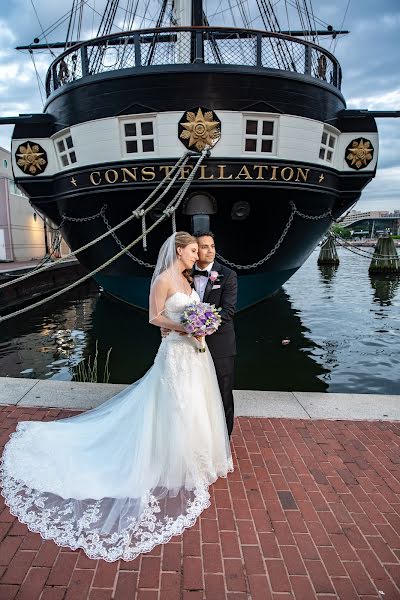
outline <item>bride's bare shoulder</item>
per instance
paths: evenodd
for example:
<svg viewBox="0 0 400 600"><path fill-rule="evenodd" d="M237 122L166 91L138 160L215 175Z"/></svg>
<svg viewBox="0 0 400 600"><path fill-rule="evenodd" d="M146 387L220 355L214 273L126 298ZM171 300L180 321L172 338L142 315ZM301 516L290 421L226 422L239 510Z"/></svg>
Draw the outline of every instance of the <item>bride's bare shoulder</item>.
<svg viewBox="0 0 400 600"><path fill-rule="evenodd" d="M155 291L159 292L163 292L167 294L170 290L171 286L171 279L167 273L163 272L157 276L152 285L152 287Z"/></svg>
<svg viewBox="0 0 400 600"><path fill-rule="evenodd" d="M153 285L162 286L162 287L167 286L170 284L170 278L166 272L163 272L159 274L154 281Z"/></svg>

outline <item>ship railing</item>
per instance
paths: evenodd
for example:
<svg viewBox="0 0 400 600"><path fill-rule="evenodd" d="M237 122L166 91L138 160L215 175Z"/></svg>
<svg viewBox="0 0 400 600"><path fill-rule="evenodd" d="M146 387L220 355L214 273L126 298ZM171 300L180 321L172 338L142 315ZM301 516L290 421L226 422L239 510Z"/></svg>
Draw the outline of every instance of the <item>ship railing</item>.
<svg viewBox="0 0 400 600"><path fill-rule="evenodd" d="M46 81L46 91L48 96L56 90L68 84L86 77L123 69L136 69L142 71L151 67L194 64L244 67L258 69L287 71L314 78L340 89L341 85L341 68L335 57L328 51L313 43L286 35L265 31L207 27L174 27L170 28L141 30L109 35L80 43L69 48L54 60L48 71Z"/></svg>

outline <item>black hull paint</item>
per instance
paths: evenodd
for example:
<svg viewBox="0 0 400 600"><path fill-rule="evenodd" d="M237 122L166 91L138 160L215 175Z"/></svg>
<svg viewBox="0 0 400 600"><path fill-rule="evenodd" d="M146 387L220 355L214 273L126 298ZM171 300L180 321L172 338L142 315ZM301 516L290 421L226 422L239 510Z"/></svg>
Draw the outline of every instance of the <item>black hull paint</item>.
<svg viewBox="0 0 400 600"><path fill-rule="evenodd" d="M49 137L58 131L74 124L120 115L172 111L185 111L195 106L204 106L213 110L264 112L295 115L329 123L344 131L376 131L375 121L369 117L346 120L345 101L339 90L323 81L307 75L264 68L222 65L191 64L170 66L127 69L83 77L58 89L51 94L45 109L48 119L16 124L13 138L23 139L27 136ZM316 216L330 209L335 219L358 199L362 189L375 174L357 172L343 174L319 165L296 165L315 172L306 183L295 179L287 182L283 176L281 181L239 178L223 181L194 180L189 191L205 190L214 196L218 212L211 217L211 228L216 236L218 253L235 264L246 265L259 261L276 245L289 219L291 200L302 213ZM98 213L104 203L108 205L106 215L111 225L115 225L127 217L154 188L157 181L124 182L121 178L112 185L106 185L103 176L105 170L132 167L131 162L89 166L61 173L51 178L15 178L27 192L35 206L59 225L62 214L85 217ZM329 217L319 220L307 220L296 215L284 240L273 256L256 268L237 269L240 276L239 309L254 304L272 294L302 265L332 223ZM110 295L146 309L151 271L124 255L95 277ZM88 222L63 222L62 232L73 250L107 231L101 217ZM89 270L94 269L121 250L110 236L78 257ZM143 261L154 265L161 242L171 233L171 223L169 219L148 236L148 252L144 251L140 242L132 253ZM250 216L244 221L232 221L231 212L234 202L245 199L250 203ZM141 233L141 223L135 220L117 233L124 245L128 244ZM205 161L215 170L218 164L230 162L233 166L251 162L242 158L230 159L216 158ZM178 229L192 230L192 219L182 213L182 205L176 215ZM102 172L102 185L94 185L90 181L90 171ZM175 160L157 159L152 164L173 165ZM291 162L278 160L281 166L297 167ZM254 164L273 162L259 158Z"/></svg>
<svg viewBox="0 0 400 600"><path fill-rule="evenodd" d="M336 116L345 106L345 102L340 92L326 84L304 76L275 71L271 73L255 69L251 73L248 69L223 67L219 69L205 65L190 65L190 70L182 72L182 66L177 71L170 67L156 68L147 68L145 73L121 71L119 78L117 72L112 72L112 77L100 76L81 80L54 94L47 104L46 111L54 116L56 121L69 125L106 117L128 114L185 110L193 106L207 106L215 111L219 110L269 112L296 115L324 121Z"/></svg>
<svg viewBox="0 0 400 600"><path fill-rule="evenodd" d="M354 200L343 201L334 194L292 189L288 187L256 189L229 187L208 186L206 190L216 198L218 210L216 214L211 216L211 228L216 237L218 253L235 264L245 265L257 262L268 254L278 241L291 214L290 201L294 202L299 211L309 215L319 216L331 208L333 214L342 213ZM256 268L246 269L236 269L239 275L240 286L238 307L242 309L254 304L275 293L281 286L304 262L332 223L329 217L318 220L306 220L296 215L282 244L270 259ZM96 281L111 295L140 308L147 308L147 298L152 269L139 265L127 256L123 256L96 276ZM105 202L108 207L105 214L112 227L127 217L137 206L141 198L133 202L131 190L107 191L86 197L84 211L81 202L78 214L88 216L96 214ZM106 229L103 219L99 217L93 221L80 223L68 222L62 225L63 235L73 250L104 233ZM131 250L135 257L150 264L155 264L160 244L172 232L171 219L166 219L147 238L148 250L144 251L141 241ZM109 237L78 256L87 269L93 270L121 250L115 241ZM133 220L116 233L125 246L141 234L141 221ZM232 205L245 197L250 204L250 215L245 221L234 221L231 217ZM58 201L57 212L66 212L69 216L77 215L77 198L63 198ZM177 210L177 229L192 231L192 218ZM49 213L50 204L42 205L38 202L38 208ZM146 224L151 225L154 221L148 216Z"/></svg>

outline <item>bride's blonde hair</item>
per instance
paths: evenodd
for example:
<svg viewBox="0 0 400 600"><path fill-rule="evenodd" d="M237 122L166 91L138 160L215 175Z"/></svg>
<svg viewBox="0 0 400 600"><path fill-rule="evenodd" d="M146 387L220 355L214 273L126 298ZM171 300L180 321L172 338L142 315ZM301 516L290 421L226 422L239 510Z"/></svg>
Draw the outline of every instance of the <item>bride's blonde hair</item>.
<svg viewBox="0 0 400 600"><path fill-rule="evenodd" d="M177 248L184 248L190 244L198 244L198 240L193 236L187 232L183 231L175 232L175 251L178 256ZM190 274L189 270L185 270L183 273L186 278L191 285L193 279Z"/></svg>

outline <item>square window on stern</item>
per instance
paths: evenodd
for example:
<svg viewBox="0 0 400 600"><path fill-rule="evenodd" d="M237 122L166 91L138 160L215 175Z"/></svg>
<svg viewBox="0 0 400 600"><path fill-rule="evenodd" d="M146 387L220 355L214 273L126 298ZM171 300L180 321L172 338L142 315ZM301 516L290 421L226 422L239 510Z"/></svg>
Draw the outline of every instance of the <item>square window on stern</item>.
<svg viewBox="0 0 400 600"><path fill-rule="evenodd" d="M126 149L127 153L137 153L138 151L138 145L136 140L126 141Z"/></svg>
<svg viewBox="0 0 400 600"><path fill-rule="evenodd" d="M272 140L270 139L267 140L265 139L262 140L261 151L264 152L272 152Z"/></svg>
<svg viewBox="0 0 400 600"><path fill-rule="evenodd" d="M142 122L141 125L141 132L143 136L152 135L153 135L153 124L150 120L150 122Z"/></svg>
<svg viewBox="0 0 400 600"><path fill-rule="evenodd" d="M137 135L136 130L136 123L129 123L124 125L125 133L126 136L129 137L134 137Z"/></svg>
<svg viewBox="0 0 400 600"><path fill-rule="evenodd" d="M256 139L248 138L247 138L245 142L245 150L248 151L254 152L256 151L256 147L257 141Z"/></svg>
<svg viewBox="0 0 400 600"><path fill-rule="evenodd" d="M263 125L262 134L272 136L273 134L274 126L274 122L272 121L263 121Z"/></svg>
<svg viewBox="0 0 400 600"><path fill-rule="evenodd" d="M150 152L154 151L154 144L153 139L144 139L143 141L142 139L143 151L144 152Z"/></svg>
<svg viewBox="0 0 400 600"><path fill-rule="evenodd" d="M246 134L257 135L258 121L254 120L246 120Z"/></svg>

